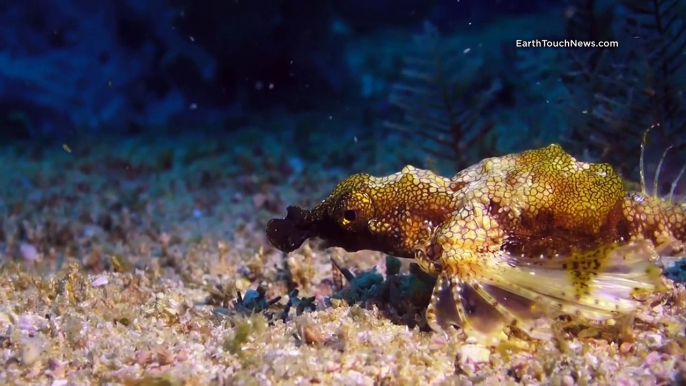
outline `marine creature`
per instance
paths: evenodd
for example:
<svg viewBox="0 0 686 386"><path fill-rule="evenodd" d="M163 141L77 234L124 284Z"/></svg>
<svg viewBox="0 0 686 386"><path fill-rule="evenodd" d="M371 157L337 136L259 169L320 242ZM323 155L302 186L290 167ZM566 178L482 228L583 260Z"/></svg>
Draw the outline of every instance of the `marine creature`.
<svg viewBox="0 0 686 386"><path fill-rule="evenodd" d="M329 246L338 246L350 251L368 249L415 260L421 269L437 278L426 314L428 325L437 332L456 325L484 344L496 344L515 328L538 340L553 337L552 322L556 316L565 315L591 321L615 319L633 313L640 304L634 295L664 290L660 267L655 264L661 256L683 254L686 237L686 205L640 192L625 191L622 180L610 165L579 162L556 144L540 148L484 160L463 170L450 179L408 165L391 176L375 177L365 174L356 174L339 183L328 197L310 211L291 206L285 219L272 219L267 226L266 233L271 244L285 252L296 250L307 238L320 237Z"/></svg>

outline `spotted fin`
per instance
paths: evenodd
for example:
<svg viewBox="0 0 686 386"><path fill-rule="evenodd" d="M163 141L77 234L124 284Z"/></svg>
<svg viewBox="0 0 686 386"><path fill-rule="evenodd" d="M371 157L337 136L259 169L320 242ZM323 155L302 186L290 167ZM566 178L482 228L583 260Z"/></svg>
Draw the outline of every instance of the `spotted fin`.
<svg viewBox="0 0 686 386"><path fill-rule="evenodd" d="M504 252L500 256L501 264L491 264L483 269L483 282L537 302L542 306L562 314L578 315L591 320L605 320L620 314L631 313L639 305L632 297L637 294L659 290L663 287L659 268L654 264L658 257L657 251L651 242L646 240L639 240L626 243L608 245L590 252L578 253L568 256L556 256L540 259L529 259L508 255Z"/></svg>
<svg viewBox="0 0 686 386"><path fill-rule="evenodd" d="M517 327L533 338L546 339L552 337L551 321L553 317L563 314L576 315L590 320L601 321L632 312L639 304L632 296L641 292L659 290L662 286L660 271L653 262L658 256L650 241L635 241L628 243L611 245L591 252L575 254L571 256L555 256L544 259L528 259L515 257L504 252L496 257L483 258L489 263L477 266L469 282L443 273L438 278L427 314L429 325L434 329L444 329L450 325L461 326L469 336L473 336L484 343L489 344L504 337L503 328L508 325Z"/></svg>

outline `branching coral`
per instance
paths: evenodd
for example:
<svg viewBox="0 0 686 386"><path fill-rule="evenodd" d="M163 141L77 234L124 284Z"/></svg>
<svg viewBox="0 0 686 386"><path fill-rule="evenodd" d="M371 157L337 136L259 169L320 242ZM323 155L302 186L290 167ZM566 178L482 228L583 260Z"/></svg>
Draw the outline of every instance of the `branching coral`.
<svg viewBox="0 0 686 386"><path fill-rule="evenodd" d="M619 42L619 48L569 50L565 53L571 60L571 69L564 78L572 97L570 101L576 109L572 116L574 122L569 139L579 147L587 148L593 158L612 163L626 176L636 177L638 169L637 157L639 140L646 128L652 127L650 138L658 155L669 145L677 145L684 140L683 134L686 128L686 119L681 92L684 84L684 61L682 52L686 44L686 31L678 0L622 0L617 7L600 10L598 1L574 1L574 13L569 15L568 38L595 40L615 40ZM614 16L615 22L611 24L610 10ZM614 25L614 30L600 27ZM593 31L586 34L580 31Z"/></svg>
<svg viewBox="0 0 686 386"><path fill-rule="evenodd" d="M478 159L493 155L495 145L492 135L493 122L483 116L480 108L492 99L497 87L484 90L477 90L473 81L482 63L478 57L469 54L469 50L460 53L448 47L441 38L437 29L431 23L426 23L424 33L415 37L415 50L405 58L405 66L402 72L403 79L393 86L390 97L390 103L403 111L404 117L403 122L387 122L386 126L392 130L426 141L422 148L426 152L439 158L454 160L458 171Z"/></svg>

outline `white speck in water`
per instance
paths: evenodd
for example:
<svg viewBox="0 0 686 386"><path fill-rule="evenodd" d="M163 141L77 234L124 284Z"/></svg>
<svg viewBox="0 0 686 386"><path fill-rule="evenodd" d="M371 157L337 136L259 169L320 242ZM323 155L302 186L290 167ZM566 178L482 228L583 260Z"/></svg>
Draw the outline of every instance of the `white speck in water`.
<svg viewBox="0 0 686 386"><path fill-rule="evenodd" d="M358 141L358 140L357 136L354 136L354 142L357 143Z"/></svg>
<svg viewBox="0 0 686 386"><path fill-rule="evenodd" d="M272 83L270 83L268 87L270 90L274 88L274 84Z"/></svg>
<svg viewBox="0 0 686 386"><path fill-rule="evenodd" d="M195 41L193 36L189 36L190 41L194 42Z"/></svg>
<svg viewBox="0 0 686 386"><path fill-rule="evenodd" d="M328 120L332 120L332 116L327 117L330 119Z"/></svg>
<svg viewBox="0 0 686 386"><path fill-rule="evenodd" d="M471 48L467 48L463 50L463 53L466 54L471 51Z"/></svg>
<svg viewBox="0 0 686 386"><path fill-rule="evenodd" d="M197 104L195 103L191 103L193 104L189 104L191 105L189 106L191 110L193 110L197 109Z"/></svg>

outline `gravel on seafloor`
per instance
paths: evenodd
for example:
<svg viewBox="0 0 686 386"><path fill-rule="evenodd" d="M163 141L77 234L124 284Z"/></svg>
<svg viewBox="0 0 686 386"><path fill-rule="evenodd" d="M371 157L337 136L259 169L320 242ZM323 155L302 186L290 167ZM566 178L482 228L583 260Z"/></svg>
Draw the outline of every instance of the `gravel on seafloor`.
<svg viewBox="0 0 686 386"><path fill-rule="evenodd" d="M568 326L561 321L559 340L542 342L515 340L490 349L467 340L457 329L446 335L427 331L419 310L384 301L396 287L390 283L385 255L369 252L347 253L337 249L323 250L310 243L288 257L268 246L263 231L267 218L284 216L286 204L316 202L337 178L316 173L289 175L289 160L265 158L257 163L254 148L235 154L216 144L159 145L157 150L132 142L119 147L71 145L71 152L15 150L0 154L1 165L16 165L0 174L0 384L26 385L126 384L131 385L288 384L397 385L461 384L642 385L686 382L685 288L670 281L668 293L648 298L627 332L615 326ZM361 278L356 301L337 298L330 259L333 254L345 262ZM406 263L399 275L408 275ZM358 292L371 291L367 299Z"/></svg>

